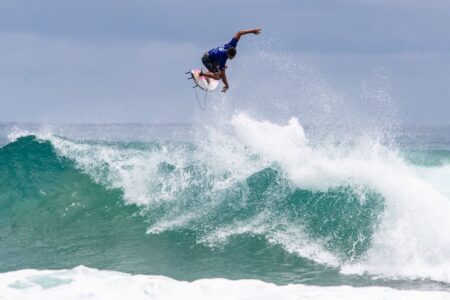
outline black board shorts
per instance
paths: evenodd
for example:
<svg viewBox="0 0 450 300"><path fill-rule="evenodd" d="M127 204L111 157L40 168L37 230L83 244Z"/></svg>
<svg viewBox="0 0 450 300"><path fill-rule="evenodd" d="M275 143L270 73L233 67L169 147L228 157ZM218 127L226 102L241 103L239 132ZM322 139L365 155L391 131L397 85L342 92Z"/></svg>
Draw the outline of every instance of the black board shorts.
<svg viewBox="0 0 450 300"><path fill-rule="evenodd" d="M207 69L211 72L215 73L219 72L218 65L219 64L213 61L212 61L207 52L203 55L202 60L202 62Z"/></svg>

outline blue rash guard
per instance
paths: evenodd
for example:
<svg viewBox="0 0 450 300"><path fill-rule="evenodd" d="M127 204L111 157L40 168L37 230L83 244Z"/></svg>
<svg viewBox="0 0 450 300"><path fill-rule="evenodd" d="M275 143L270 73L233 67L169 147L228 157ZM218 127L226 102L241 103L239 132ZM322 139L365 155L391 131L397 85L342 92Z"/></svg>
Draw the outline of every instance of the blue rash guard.
<svg viewBox="0 0 450 300"><path fill-rule="evenodd" d="M234 37L230 42L221 47L214 48L208 51L208 55L212 62L219 64L218 65L220 70L224 70L227 59L228 59L227 50L228 49L232 47L236 48L237 46L238 40Z"/></svg>

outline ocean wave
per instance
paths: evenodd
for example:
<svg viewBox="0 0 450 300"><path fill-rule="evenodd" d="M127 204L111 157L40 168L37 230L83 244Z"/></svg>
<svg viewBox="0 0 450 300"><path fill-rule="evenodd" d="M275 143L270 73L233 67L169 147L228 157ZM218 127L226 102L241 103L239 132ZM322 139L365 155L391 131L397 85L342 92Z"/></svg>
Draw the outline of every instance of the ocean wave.
<svg viewBox="0 0 450 300"><path fill-rule="evenodd" d="M201 134L193 142L148 144L139 146L122 143L111 144L75 141L51 134L38 135L34 143L42 141L55 153L50 159L64 158L77 170L108 190L120 191L125 203L138 206L139 215L148 223L146 232L152 236L175 231L193 231L195 242L212 248L223 247L237 236L263 237L267 243L280 246L288 252L324 265L336 267L346 274L360 274L367 273L393 278L426 278L450 283L450 238L446 231L449 225L450 202L446 193L433 182L433 177L418 175L416 167L405 160L397 150L384 146L377 140L363 137L350 147L333 144L316 144L311 142L297 119L293 118L285 125L256 120L245 114L235 114L224 127L213 125L204 127ZM24 147L25 141L33 143L29 136L22 139L16 133L16 141L4 147Z"/></svg>

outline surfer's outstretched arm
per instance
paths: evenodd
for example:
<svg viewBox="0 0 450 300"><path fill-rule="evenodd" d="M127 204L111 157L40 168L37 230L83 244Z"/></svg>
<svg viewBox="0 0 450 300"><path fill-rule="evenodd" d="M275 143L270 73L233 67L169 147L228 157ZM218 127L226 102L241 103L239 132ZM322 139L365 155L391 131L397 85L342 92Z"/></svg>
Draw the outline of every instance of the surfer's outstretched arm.
<svg viewBox="0 0 450 300"><path fill-rule="evenodd" d="M257 35L261 33L261 28L254 28L256 29L242 30L238 31L235 35L234 38L238 40L238 42L240 38L243 34L244 35L252 33Z"/></svg>

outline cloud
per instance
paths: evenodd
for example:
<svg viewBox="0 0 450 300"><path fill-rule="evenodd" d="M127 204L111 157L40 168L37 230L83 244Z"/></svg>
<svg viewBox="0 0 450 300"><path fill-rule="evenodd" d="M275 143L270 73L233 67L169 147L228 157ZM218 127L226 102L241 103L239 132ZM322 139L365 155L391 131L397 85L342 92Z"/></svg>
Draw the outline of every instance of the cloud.
<svg viewBox="0 0 450 300"><path fill-rule="evenodd" d="M68 37L101 41L112 39L124 40L155 40L195 42L205 47L228 39L235 31L245 27L262 26L265 32L281 36L288 41L285 46L296 51L304 51L330 53L337 52L359 52L382 53L407 52L412 50L445 52L450 50L450 38L446 31L450 22L450 4L446 1L437 0L425 1L413 0L379 1L371 0L357 1L353 0L335 1L316 0L312 1L241 1L235 0L214 2L199 0L188 1L174 0L135 1L112 0L70 1L43 0L39 1L12 0L3 0L0 4L0 31L31 33L43 35Z"/></svg>

